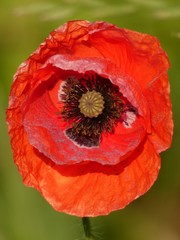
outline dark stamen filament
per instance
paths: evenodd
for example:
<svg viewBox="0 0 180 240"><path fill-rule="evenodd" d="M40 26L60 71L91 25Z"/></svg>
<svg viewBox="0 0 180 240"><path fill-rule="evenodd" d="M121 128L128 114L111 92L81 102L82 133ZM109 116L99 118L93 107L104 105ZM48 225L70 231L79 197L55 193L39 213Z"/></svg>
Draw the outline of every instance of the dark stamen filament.
<svg viewBox="0 0 180 240"><path fill-rule="evenodd" d="M92 147L99 146L102 135L102 133L113 133L116 125L121 119L121 116L124 108L124 104L122 99L122 95L119 91L118 87L110 82L110 80L93 73L88 73L79 78L73 77L69 77L66 81L62 86L62 90L61 99L63 100L64 106L62 114L64 121L69 122L70 127L66 131L67 137L74 141L78 146Z"/></svg>

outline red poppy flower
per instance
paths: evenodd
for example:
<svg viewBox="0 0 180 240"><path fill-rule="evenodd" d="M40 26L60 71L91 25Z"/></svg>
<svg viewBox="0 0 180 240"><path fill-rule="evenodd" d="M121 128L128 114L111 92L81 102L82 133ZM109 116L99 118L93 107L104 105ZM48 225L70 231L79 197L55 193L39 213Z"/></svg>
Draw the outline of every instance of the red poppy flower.
<svg viewBox="0 0 180 240"><path fill-rule="evenodd" d="M115 210L123 208L132 201L147 191L152 185L156 179L160 168L160 160L159 153L167 149L171 143L173 125L167 73L169 66L167 55L160 46L159 41L154 37L129 30L120 28L105 22L70 21L54 31L50 35L39 47L18 69L12 85L7 113L7 119L14 159L23 178L24 184L36 188L43 196L56 210L79 216L90 216L105 215Z"/></svg>

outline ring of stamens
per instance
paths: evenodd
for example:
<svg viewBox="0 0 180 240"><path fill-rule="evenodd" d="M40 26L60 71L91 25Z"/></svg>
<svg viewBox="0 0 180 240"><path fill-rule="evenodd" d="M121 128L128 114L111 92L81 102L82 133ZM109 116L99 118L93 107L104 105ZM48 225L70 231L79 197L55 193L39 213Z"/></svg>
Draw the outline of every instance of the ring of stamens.
<svg viewBox="0 0 180 240"><path fill-rule="evenodd" d="M87 91L86 93L82 94L82 96L79 101L79 108L81 113L86 117L92 118L94 117L98 117L102 112L104 108L104 99L102 95L94 90L92 91Z"/></svg>
<svg viewBox="0 0 180 240"><path fill-rule="evenodd" d="M124 112L131 109L132 105L128 101L128 100L124 98L119 90L118 86L113 84L109 79L102 77L92 72L89 72L78 78L74 76L69 76L61 85L59 93L58 91L60 101L63 102L63 106L61 114L64 121L69 124L69 128L65 129L65 135L77 145L90 148L99 146L103 134L113 134L116 126L118 122L123 122ZM131 124L131 122L126 121L126 125Z"/></svg>

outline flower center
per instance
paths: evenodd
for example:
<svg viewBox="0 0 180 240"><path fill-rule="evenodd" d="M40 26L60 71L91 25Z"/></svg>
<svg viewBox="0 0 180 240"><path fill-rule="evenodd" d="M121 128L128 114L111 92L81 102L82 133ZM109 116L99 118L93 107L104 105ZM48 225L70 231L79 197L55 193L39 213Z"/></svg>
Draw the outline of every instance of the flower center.
<svg viewBox="0 0 180 240"><path fill-rule="evenodd" d="M87 117L91 118L99 116L102 112L104 108L104 103L103 96L99 93L94 90L92 91L88 91L84 94L82 96L79 101L79 105L80 111L85 117Z"/></svg>
<svg viewBox="0 0 180 240"><path fill-rule="evenodd" d="M71 76L69 77L62 82L60 88L58 92L58 96L59 100L63 103L63 108L61 113L62 119L70 126L65 131L65 135L78 146L91 148L92 147L99 147L103 134L113 134L116 126L118 122L123 122L124 111L127 111L132 105L124 98L119 90L119 87L111 83L111 81L92 72L87 72L86 74L78 76L79 77ZM129 123L127 118L125 122Z"/></svg>

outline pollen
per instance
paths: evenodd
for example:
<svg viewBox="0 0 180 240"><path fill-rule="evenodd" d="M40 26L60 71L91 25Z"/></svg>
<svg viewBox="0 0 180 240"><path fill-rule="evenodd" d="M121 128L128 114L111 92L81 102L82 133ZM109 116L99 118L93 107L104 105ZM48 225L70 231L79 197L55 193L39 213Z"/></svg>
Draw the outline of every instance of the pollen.
<svg viewBox="0 0 180 240"><path fill-rule="evenodd" d="M79 108L81 113L86 117L93 118L93 117L97 117L101 114L102 114L104 107L104 99L101 93L97 92L94 90L92 91L88 91L82 95L79 101Z"/></svg>

